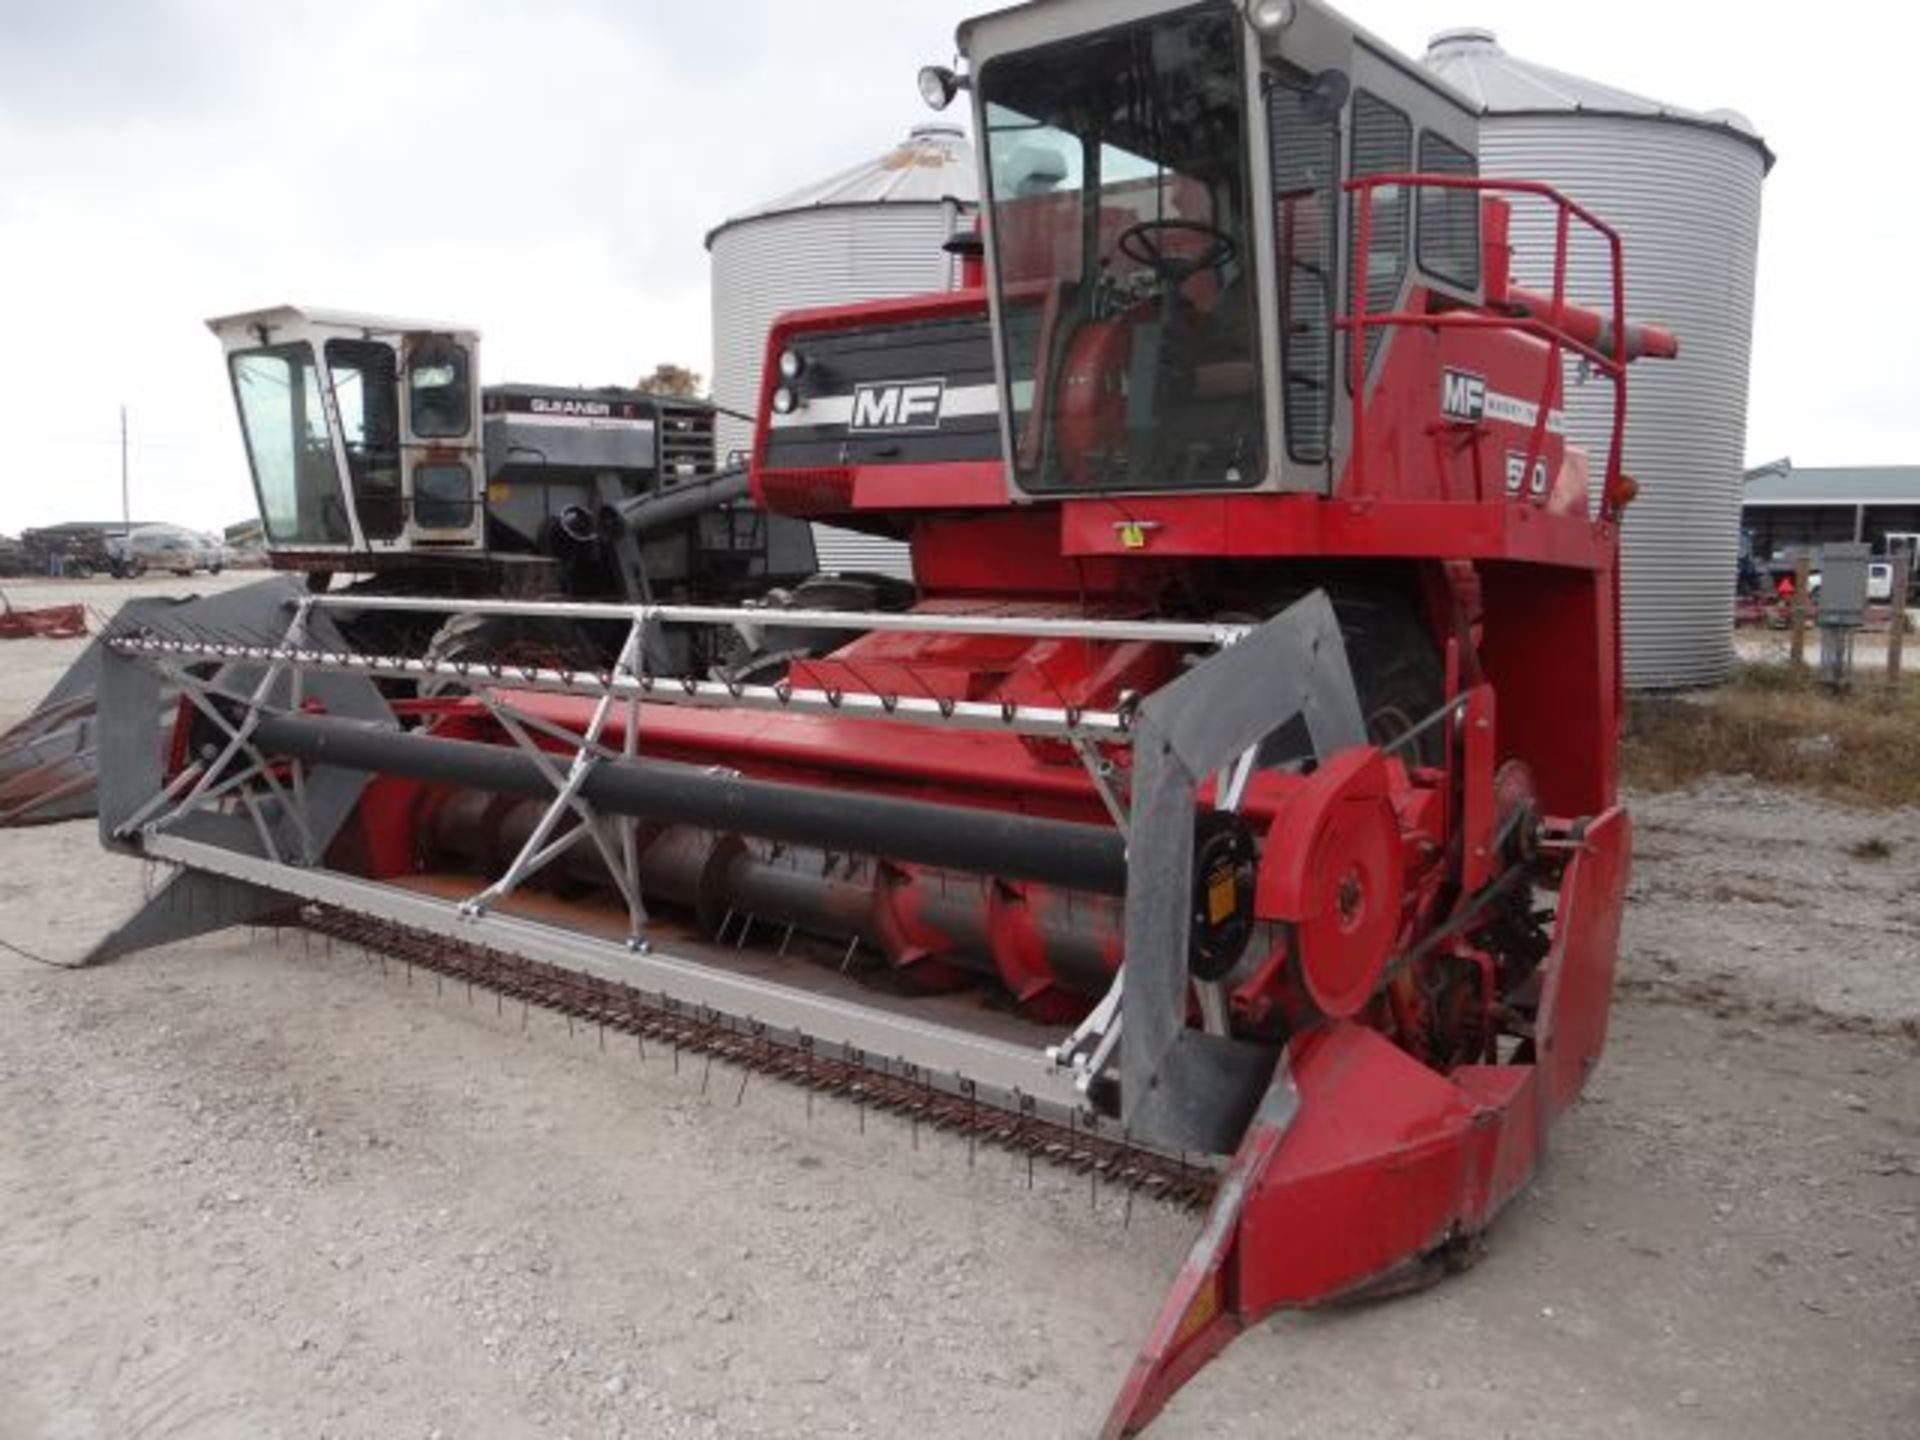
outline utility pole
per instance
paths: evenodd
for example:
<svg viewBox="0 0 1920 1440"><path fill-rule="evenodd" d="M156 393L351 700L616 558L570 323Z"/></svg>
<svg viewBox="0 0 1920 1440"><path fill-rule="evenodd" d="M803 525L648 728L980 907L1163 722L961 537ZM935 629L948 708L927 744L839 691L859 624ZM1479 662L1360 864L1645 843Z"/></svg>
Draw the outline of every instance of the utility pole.
<svg viewBox="0 0 1920 1440"><path fill-rule="evenodd" d="M128 432L127 407L123 402L119 409L120 431L120 459L123 525L123 537L131 536L128 455Z"/></svg>

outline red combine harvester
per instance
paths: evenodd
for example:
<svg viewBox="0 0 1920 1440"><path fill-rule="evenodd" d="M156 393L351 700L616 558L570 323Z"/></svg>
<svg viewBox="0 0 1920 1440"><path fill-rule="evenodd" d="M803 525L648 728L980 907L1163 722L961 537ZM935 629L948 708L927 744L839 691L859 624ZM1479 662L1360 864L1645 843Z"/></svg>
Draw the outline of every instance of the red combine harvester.
<svg viewBox="0 0 1920 1440"><path fill-rule="evenodd" d="M1616 796L1618 517L1633 488L1617 466L1628 362L1675 352L1672 337L1624 319L1619 241L1604 223L1541 185L1477 179L1474 108L1313 0L1204 4L1043 0L962 27L970 77L924 72L930 100L971 90L989 197L972 290L786 316L771 335L752 487L765 509L901 536L911 544L920 598L905 612L313 596L273 581L107 637L101 814L107 844L177 866L166 888L99 955L278 915L471 980L1212 1209L1106 1426L1132 1434L1235 1333L1272 1311L1397 1286L1457 1263L1534 1168L1548 1125L1575 1097L1602 1051L1628 859L1628 822ZM590 670L352 651L333 616L366 607L566 618L622 628L616 659ZM760 660L707 678L661 674L647 660L663 628L740 626ZM1597 473L1563 435L1561 376L1573 358L1616 394L1614 442ZM1508 277L1508 207L1523 202L1556 217L1555 285L1524 293ZM1597 310L1569 298L1572 236L1588 231L1612 258ZM163 683L185 696L169 747L153 743ZM388 699L427 678L435 699Z"/></svg>

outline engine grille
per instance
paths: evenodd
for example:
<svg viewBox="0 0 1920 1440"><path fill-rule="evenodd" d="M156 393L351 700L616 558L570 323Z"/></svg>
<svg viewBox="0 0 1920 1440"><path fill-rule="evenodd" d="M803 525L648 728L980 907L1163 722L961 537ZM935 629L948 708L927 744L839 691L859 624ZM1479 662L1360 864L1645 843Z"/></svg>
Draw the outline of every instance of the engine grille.
<svg viewBox="0 0 1920 1440"><path fill-rule="evenodd" d="M716 472L714 427L715 415L711 408L703 404L662 401L659 406L661 475L667 483L704 477Z"/></svg>

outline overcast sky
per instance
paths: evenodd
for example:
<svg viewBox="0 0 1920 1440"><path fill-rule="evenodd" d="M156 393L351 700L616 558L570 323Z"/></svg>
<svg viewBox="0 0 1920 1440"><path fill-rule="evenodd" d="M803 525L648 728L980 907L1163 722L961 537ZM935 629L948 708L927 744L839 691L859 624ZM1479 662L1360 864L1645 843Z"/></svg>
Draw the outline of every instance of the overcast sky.
<svg viewBox="0 0 1920 1440"><path fill-rule="evenodd" d="M942 0L331 0L326 5L233 0L0 0L0 529L119 514L117 406L131 410L134 512L210 528L253 513L243 457L208 316L289 300L463 321L485 331L487 378L625 384L662 359L710 371L706 230L736 211L882 151L925 115L912 84L919 63L950 58L955 22L984 6ZM1751 116L1781 158L1766 187L1748 457L1816 463L1920 463L1920 296L1908 265L1920 242L1920 189L1913 181L1915 23L1898 8L1846 2L1795 8L1623 0L1580 6L1525 0L1351 0L1349 14L1411 54L1448 25L1488 24L1511 52L1696 109L1732 106Z"/></svg>

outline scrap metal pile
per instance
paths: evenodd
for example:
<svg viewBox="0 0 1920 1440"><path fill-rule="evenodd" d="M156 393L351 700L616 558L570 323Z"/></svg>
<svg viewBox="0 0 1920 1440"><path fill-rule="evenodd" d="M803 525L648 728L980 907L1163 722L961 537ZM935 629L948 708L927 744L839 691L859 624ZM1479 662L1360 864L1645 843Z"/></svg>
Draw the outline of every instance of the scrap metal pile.
<svg viewBox="0 0 1920 1440"><path fill-rule="evenodd" d="M241 922L293 923L652 1042L691 1049L1211 1211L1106 1426L1132 1434L1235 1333L1276 1309L1394 1286L1457 1262L1532 1172L1550 1121L1575 1098L1602 1049L1628 859L1628 821L1616 797L1618 512L1633 494L1614 445L1596 468L1563 435L1562 368L1577 357L1624 410L1628 363L1673 352L1672 338L1624 317L1618 241L1604 223L1539 185L1476 179L1474 109L1316 3L1111 8L1046 0L963 27L992 195L967 289L786 316L772 329L751 481L760 508L907 539L919 588L910 609L319 594L284 579L116 622L99 644L100 824L108 846L173 867L151 903L97 947L100 959ZM592 659L367 644L377 618L568 627L603 637ZM1508 211L1547 206L1558 235L1554 292L1533 296L1509 284ZM1606 303L1585 309L1567 293L1568 235L1581 229L1615 257ZM685 631L738 636L747 665L672 667ZM306 338L259 323L232 354L314 366ZM244 415L254 456L289 447L256 412ZM950 100L962 78L932 70L922 88ZM355 489L327 478L351 532Z"/></svg>

